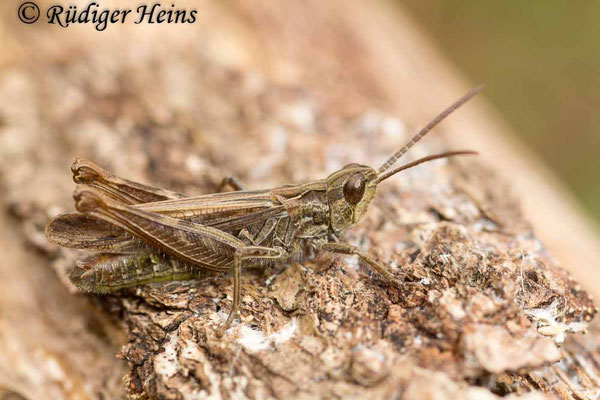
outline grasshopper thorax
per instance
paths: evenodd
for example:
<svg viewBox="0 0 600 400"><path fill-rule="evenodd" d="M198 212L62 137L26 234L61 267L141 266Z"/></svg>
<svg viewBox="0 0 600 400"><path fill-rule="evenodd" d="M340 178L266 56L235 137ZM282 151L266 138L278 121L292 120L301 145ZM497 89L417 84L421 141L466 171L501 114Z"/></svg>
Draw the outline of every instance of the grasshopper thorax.
<svg viewBox="0 0 600 400"><path fill-rule="evenodd" d="M370 203L376 192L377 182L377 173L372 167L356 164L350 164L333 173L326 179L327 185L327 200L329 204L331 227L335 234L341 233L346 229L360 220L366 211Z"/></svg>

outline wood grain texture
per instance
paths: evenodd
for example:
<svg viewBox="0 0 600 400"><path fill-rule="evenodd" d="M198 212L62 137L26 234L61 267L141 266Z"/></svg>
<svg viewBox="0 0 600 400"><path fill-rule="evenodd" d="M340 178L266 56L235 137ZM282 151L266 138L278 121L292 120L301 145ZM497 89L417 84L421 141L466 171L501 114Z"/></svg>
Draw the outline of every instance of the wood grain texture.
<svg viewBox="0 0 600 400"><path fill-rule="evenodd" d="M0 62L0 171L3 211L0 228L3 259L0 269L0 394L35 399L121 399L125 393L135 399L258 398L484 399L507 398L596 399L600 380L597 327L581 335L596 310L588 293L600 293L594 273L597 237L526 152L506 142L507 131L480 98L465 106L408 154L406 160L454 148L472 148L486 155L482 158L428 163L383 183L364 221L345 239L384 261L406 285L392 288L351 257L321 257L305 263L244 274L241 317L222 339L215 335L230 306L231 276L217 275L201 281L150 285L109 296L77 296L66 278L80 254L50 246L42 234L48 218L73 209L70 163L81 155L124 177L189 195L213 192L225 176L235 175L250 189L320 178L351 161L377 166L432 117L465 92L466 87L402 12L382 3L238 1L177 4L201 9L198 22L190 26L115 25L98 35L89 25L64 29L42 25L24 26L13 21L15 2L1 4L3 41ZM557 225L569 228L568 239L558 236Z"/></svg>

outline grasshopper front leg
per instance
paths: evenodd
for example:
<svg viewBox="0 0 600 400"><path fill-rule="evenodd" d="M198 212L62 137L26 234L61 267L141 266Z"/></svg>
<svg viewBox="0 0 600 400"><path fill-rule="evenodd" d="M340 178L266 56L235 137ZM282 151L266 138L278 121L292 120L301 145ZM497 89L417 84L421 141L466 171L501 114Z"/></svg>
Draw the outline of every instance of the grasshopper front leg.
<svg viewBox="0 0 600 400"><path fill-rule="evenodd" d="M355 255L365 262L382 276L386 282L398 286L403 285L403 282L399 280L389 271L388 267L367 253L362 251L355 246L345 243L326 243L321 246L321 250L340 254Z"/></svg>

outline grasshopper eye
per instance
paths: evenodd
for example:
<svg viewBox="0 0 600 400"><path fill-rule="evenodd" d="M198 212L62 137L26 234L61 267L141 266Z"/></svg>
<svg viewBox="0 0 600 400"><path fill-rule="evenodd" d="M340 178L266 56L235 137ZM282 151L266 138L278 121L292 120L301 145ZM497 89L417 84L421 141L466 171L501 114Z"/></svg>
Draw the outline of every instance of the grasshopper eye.
<svg viewBox="0 0 600 400"><path fill-rule="evenodd" d="M351 176L345 184L343 188L343 194L346 201L352 205L358 204L362 198L364 194L366 185L366 180L364 176L360 173Z"/></svg>

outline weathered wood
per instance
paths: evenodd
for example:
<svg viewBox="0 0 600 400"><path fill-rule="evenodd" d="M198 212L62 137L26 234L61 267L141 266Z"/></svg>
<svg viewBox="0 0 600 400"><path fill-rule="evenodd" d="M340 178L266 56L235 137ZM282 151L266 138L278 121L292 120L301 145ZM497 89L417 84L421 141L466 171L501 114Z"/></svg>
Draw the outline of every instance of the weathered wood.
<svg viewBox="0 0 600 400"><path fill-rule="evenodd" d="M114 26L99 35L86 26L63 30L39 26L15 26L3 45L14 50L3 53L0 87L0 165L5 213L0 221L3 260L0 272L0 396L17 393L28 399L119 399L126 392L133 398L320 398L491 399L501 395L567 399L596 398L599 388L598 329L585 336L571 334L585 329L595 310L586 291L600 292L579 257L551 246L583 282L581 286L560 266L530 227L530 206L521 214L519 203L542 195L549 181L531 172L535 164L503 142L503 132L477 100L463 108L407 156L413 158L449 148L470 148L501 157L430 163L383 183L368 217L346 238L386 262L407 285L398 288L386 286L378 276L352 258L321 257L307 263L244 274L241 317L222 339L215 334L230 307L231 278L218 275L205 281L153 285L123 292L121 296L81 296L70 292L66 274L79 254L47 245L42 229L50 216L72 209L70 163L75 155L85 156L123 176L189 194L213 191L224 176L235 175L248 187L258 188L321 177L350 161L378 165L416 129L465 91L401 13L357 2L203 2L198 23L191 26ZM547 233L564 219L590 255L595 240L567 205L548 204L556 221L542 221L533 211L535 228ZM508 180L499 178L498 167L515 175L515 158L522 166L514 195ZM528 181L535 194L517 191ZM7 16L15 10L2 4L0 12Z"/></svg>

